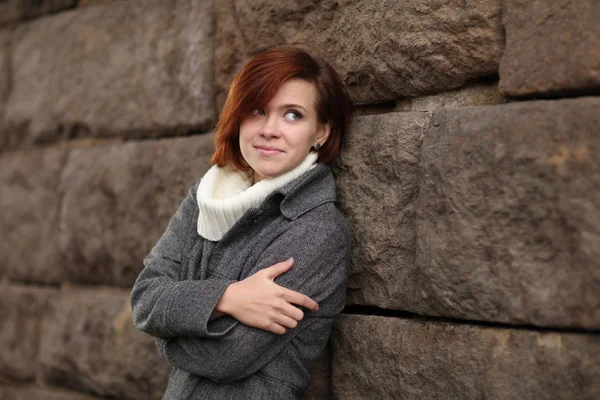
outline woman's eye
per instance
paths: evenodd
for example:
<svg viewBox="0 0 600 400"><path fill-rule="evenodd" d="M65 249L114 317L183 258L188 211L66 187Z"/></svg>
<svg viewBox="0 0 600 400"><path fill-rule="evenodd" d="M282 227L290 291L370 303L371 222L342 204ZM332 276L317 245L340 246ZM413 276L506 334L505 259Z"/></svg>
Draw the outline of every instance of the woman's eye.
<svg viewBox="0 0 600 400"><path fill-rule="evenodd" d="M255 108L257 109L253 110L252 115L257 116L264 116L265 114L263 110L259 108Z"/></svg>
<svg viewBox="0 0 600 400"><path fill-rule="evenodd" d="M302 114L299 113L299 112L292 110L288 110L290 111L287 111L284 117L289 120L298 120L302 118Z"/></svg>

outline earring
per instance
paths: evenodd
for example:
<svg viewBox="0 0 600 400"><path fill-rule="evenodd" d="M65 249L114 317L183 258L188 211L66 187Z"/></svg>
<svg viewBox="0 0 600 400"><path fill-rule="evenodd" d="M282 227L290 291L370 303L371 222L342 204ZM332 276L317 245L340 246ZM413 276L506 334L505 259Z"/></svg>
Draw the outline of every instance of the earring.
<svg viewBox="0 0 600 400"><path fill-rule="evenodd" d="M321 146L321 144L317 142L313 147L316 149L314 150L319 150Z"/></svg>

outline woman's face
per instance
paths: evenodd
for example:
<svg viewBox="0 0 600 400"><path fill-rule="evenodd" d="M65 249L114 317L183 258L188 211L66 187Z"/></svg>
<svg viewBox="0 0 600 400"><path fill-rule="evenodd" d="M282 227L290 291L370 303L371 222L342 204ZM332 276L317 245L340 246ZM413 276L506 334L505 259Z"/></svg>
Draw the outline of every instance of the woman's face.
<svg viewBox="0 0 600 400"><path fill-rule="evenodd" d="M254 110L252 114L242 120L240 127L239 143L242 155L245 161L254 170L254 181L258 182L264 178L278 176L293 169L301 163L309 153L311 147L318 143L323 145L329 134L329 124L319 124L315 107L316 91L312 83L299 79L291 79L283 84L265 107Z"/></svg>

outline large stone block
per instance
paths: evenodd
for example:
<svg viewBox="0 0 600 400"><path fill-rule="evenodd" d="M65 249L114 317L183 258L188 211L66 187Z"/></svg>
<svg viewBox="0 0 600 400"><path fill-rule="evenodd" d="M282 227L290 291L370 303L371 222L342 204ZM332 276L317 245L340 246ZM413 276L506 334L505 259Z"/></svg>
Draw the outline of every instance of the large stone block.
<svg viewBox="0 0 600 400"><path fill-rule="evenodd" d="M600 336L594 334L566 333L487 327L414 319L408 320L375 316L342 315L335 326L333 336L333 369L332 383L335 398L344 399L493 399L512 400L539 399L566 400L577 399L596 400L600 392Z"/></svg>
<svg viewBox="0 0 600 400"><path fill-rule="evenodd" d="M349 221L354 235L353 255L348 284L347 304L375 304L381 307L394 307L407 301L406 296L412 294L410 290L413 281L415 250L415 202L418 191L419 165L422 137L430 118L430 113L395 113L359 117L354 120L347 144L334 169L338 186L341 206Z"/></svg>
<svg viewBox="0 0 600 400"><path fill-rule="evenodd" d="M596 0L504 0L502 20L506 30L506 48L500 62L500 89L509 96L561 95L565 94L598 92L600 88L600 22L600 3Z"/></svg>
<svg viewBox="0 0 600 400"><path fill-rule="evenodd" d="M0 400L100 400L101 398L72 391L55 388L30 386L4 386L0 384Z"/></svg>
<svg viewBox="0 0 600 400"><path fill-rule="evenodd" d="M42 318L52 310L53 301L56 291L48 288L30 287L19 285L10 285L6 282L0 281L0 349L0 376L23 381L33 381L39 369L39 350L41 337L43 333L41 324Z"/></svg>
<svg viewBox="0 0 600 400"><path fill-rule="evenodd" d="M424 314L551 327L577 327L600 330L600 172L600 98L590 98L516 103L498 106L437 111L424 137L422 150L420 192L417 210L417 274L405 285L412 288L412 304L396 303L396 307Z"/></svg>
<svg viewBox="0 0 600 400"><path fill-rule="evenodd" d="M30 152L11 152L0 157L0 182L4 188L0 193L0 251L3 261L0 265L0 274L20 281L50 283L66 281L90 284L107 284L130 287L143 267L142 260L159 238L187 191L208 169L213 148L213 135L201 135L182 138L122 143L85 145L69 149L57 147L36 149Z"/></svg>
<svg viewBox="0 0 600 400"><path fill-rule="evenodd" d="M33 1L29 0L2 0L0 3L0 26L18 23L22 20L30 19L36 17L49 13L56 12L77 6L78 0L37 0Z"/></svg>
<svg viewBox="0 0 600 400"><path fill-rule="evenodd" d="M396 103L394 111L413 112L432 112L439 109L443 109L463 107L501 104L505 102L506 100L498 88L496 83L479 83L470 85L446 92L423 96L417 98L399 99Z"/></svg>
<svg viewBox="0 0 600 400"><path fill-rule="evenodd" d="M0 158L0 235L0 274L22 281L35 281L45 283L59 283L64 276L63 271L64 260L59 249L58 233L60 229L59 222L59 213L61 202L61 194L58 188L61 174L67 158L68 149L54 147L34 150L29 152L14 152L3 154Z"/></svg>
<svg viewBox="0 0 600 400"><path fill-rule="evenodd" d="M286 44L305 46L331 63L341 76L355 103L360 104L388 101L403 96L414 96L458 87L471 80L497 73L504 40L500 17L501 11L500 0L473 1L468 0L457 7L455 2L440 0L431 2L382 0L378 1L360 0L348 0L315 2L311 0L274 2L266 0L217 0L217 24L215 60L218 104L222 105L233 77L250 56L277 45Z"/></svg>
<svg viewBox="0 0 600 400"><path fill-rule="evenodd" d="M92 7L84 7L41 18L18 26L14 33L15 41L12 54L12 91L6 106L6 120L0 130L0 149L8 144L23 145L80 137L120 136L130 138L175 135L191 130L208 128L214 123L213 86L213 15L211 3L183 1L135 1L113 2Z"/></svg>
<svg viewBox="0 0 600 400"><path fill-rule="evenodd" d="M41 379L44 383L89 393L126 400L145 400L160 399L164 391L171 369L159 356L152 338L136 330L132 322L128 292L111 289L93 290L63 289L52 313L45 317L43 323L43 335L40 349Z"/></svg>
<svg viewBox="0 0 600 400"><path fill-rule="evenodd" d="M187 194L187 190L210 168L210 158L214 150L213 135L200 135L183 138L129 142L122 144L75 149L71 152L61 180L60 190L64 193L60 218L60 245L67 261L64 266L66 276L71 281L89 284L108 284L130 288L143 267L142 260L161 236L180 203Z"/></svg>

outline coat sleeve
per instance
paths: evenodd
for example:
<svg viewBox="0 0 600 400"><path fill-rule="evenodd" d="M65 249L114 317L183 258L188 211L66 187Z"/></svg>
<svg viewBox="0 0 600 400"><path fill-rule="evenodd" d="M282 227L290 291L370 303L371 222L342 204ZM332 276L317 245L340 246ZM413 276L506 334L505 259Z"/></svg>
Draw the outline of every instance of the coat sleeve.
<svg viewBox="0 0 600 400"><path fill-rule="evenodd" d="M344 222L320 220L304 222L298 220L294 223L294 227L274 241L262 255L261 260L249 275L294 256L295 262L290 270L276 278L275 282L292 290L298 291L314 299L320 305L317 312L305 311L305 316L294 329L288 329L285 334L280 335L238 323L224 335L217 339L186 338L158 339L156 343L161 357L174 367L219 382L229 382L242 379L260 370L283 350L297 335L306 335L302 339L325 343L328 337L335 317L344 307L350 247L349 232Z"/></svg>
<svg viewBox="0 0 600 400"><path fill-rule="evenodd" d="M143 261L144 267L134 284L131 294L131 304L134 325L137 329L155 337L165 338L190 336L207 337L220 337L235 325L235 320L228 319L209 321L211 313L227 286L234 281L225 279L195 280L182 280L183 273L182 269L187 245L198 236L196 229L197 212L196 193L198 182L188 189L188 193L171 219L165 232Z"/></svg>

